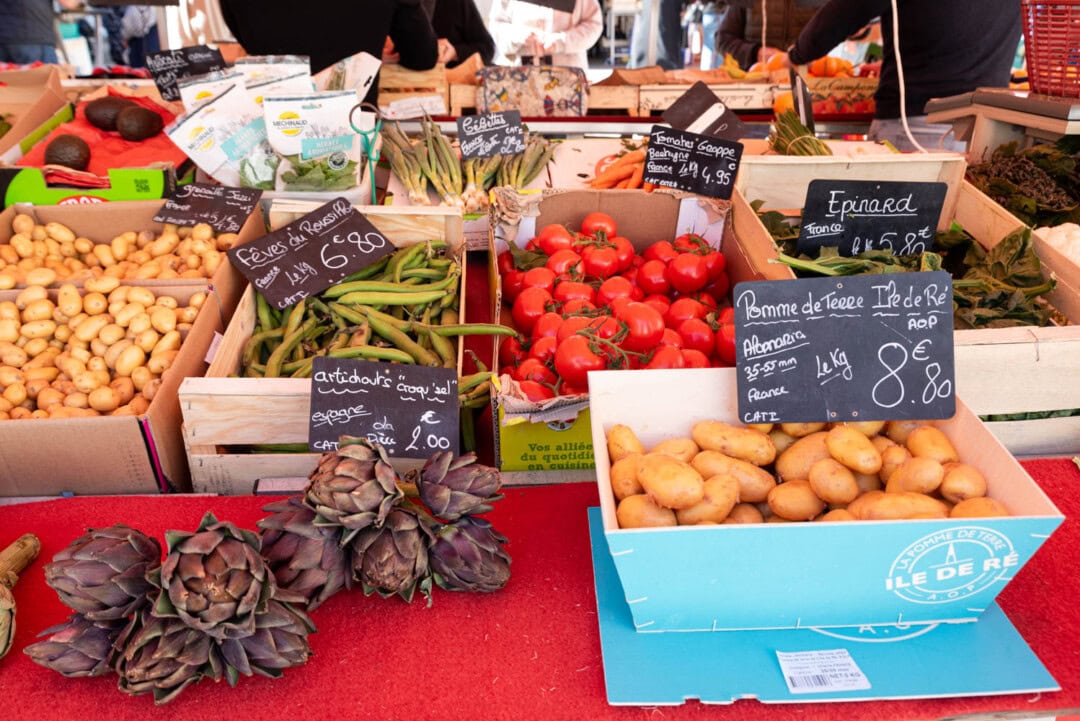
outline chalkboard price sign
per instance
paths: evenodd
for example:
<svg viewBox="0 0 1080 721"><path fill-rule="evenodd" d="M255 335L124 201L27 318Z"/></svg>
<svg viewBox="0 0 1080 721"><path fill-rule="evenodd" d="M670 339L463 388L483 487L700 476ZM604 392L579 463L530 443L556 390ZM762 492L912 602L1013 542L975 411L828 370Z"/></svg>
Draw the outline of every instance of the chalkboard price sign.
<svg viewBox="0 0 1080 721"><path fill-rule="evenodd" d="M497 155L511 155L521 153L525 151L524 134L519 110L513 110L480 115L464 116L457 118L459 144L463 158L485 158Z"/></svg>
<svg viewBox="0 0 1080 721"><path fill-rule="evenodd" d="M340 435L362 436L382 445L390 456L405 458L427 458L439 451L459 451L459 416L457 371L453 369L320 357L313 359L309 432L309 448L315 452L335 451Z"/></svg>
<svg viewBox="0 0 1080 721"><path fill-rule="evenodd" d="M746 126L704 82L697 81L661 115L662 119L675 129L733 140L737 140L746 136Z"/></svg>
<svg viewBox="0 0 1080 721"><path fill-rule="evenodd" d="M344 198L336 198L296 221L256 240L232 248L227 252L231 262L271 304L280 309L290 306L309 296L319 293L349 275L375 262L394 250L392 244L360 213Z"/></svg>
<svg viewBox="0 0 1080 721"><path fill-rule="evenodd" d="M155 222L168 223L183 227L206 223L220 233L238 233L262 196L262 189L238 188L198 183L188 183L177 188L153 218Z"/></svg>
<svg viewBox="0 0 1080 721"><path fill-rule="evenodd" d="M181 99L176 81L181 78L204 74L227 67L219 49L203 45L197 45L147 54L146 59L147 66L163 99L170 101L175 101Z"/></svg>
<svg viewBox="0 0 1080 721"><path fill-rule="evenodd" d="M812 180L808 187L797 246L798 252L816 256L821 247L837 246L841 255L850 256L868 251L885 250L897 255L917 254L931 249L948 186L942 182L848 181L830 180Z"/></svg>
<svg viewBox="0 0 1080 721"><path fill-rule="evenodd" d="M739 283L734 290L739 418L746 423L852 421L949 418L955 414L952 283L948 272L923 272Z"/></svg>
<svg viewBox="0 0 1080 721"><path fill-rule="evenodd" d="M675 188L705 196L726 199L731 196L743 148L741 143L679 130L658 125L653 125L647 151L643 180L661 186Z"/></svg>

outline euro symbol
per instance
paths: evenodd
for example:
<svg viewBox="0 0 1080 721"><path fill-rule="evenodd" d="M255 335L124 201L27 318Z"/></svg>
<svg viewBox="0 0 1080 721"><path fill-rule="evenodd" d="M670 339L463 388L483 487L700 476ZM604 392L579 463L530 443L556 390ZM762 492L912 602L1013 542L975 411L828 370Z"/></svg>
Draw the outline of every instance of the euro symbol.
<svg viewBox="0 0 1080 721"><path fill-rule="evenodd" d="M931 340L925 339L918 343L911 353L911 357L915 360L920 362L928 360L928 350L924 347L931 344Z"/></svg>
<svg viewBox="0 0 1080 721"><path fill-rule="evenodd" d="M441 423L442 422L434 417L435 411L429 410L424 413L420 420L422 424L423 423L432 424L432 425Z"/></svg>

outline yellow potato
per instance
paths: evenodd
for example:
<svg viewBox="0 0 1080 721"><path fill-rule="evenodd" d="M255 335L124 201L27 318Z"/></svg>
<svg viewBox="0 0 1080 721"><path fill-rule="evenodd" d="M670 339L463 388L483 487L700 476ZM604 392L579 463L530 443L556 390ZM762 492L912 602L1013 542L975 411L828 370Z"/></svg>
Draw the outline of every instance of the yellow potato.
<svg viewBox="0 0 1080 721"><path fill-rule="evenodd" d="M828 450L831 456L849 468L857 472L867 474L880 472L882 464L882 456L866 436L850 426L837 426L828 431L825 441Z"/></svg>
<svg viewBox="0 0 1080 721"><path fill-rule="evenodd" d="M769 431L769 435L772 440L778 456L788 449L791 445L795 443L797 439L789 435L778 428Z"/></svg>
<svg viewBox="0 0 1080 721"><path fill-rule="evenodd" d="M939 429L933 426L925 425L914 429L908 434L905 444L913 456L932 458L940 463L959 462L959 455L946 435Z"/></svg>
<svg viewBox="0 0 1080 721"><path fill-rule="evenodd" d="M728 516L738 501L739 487L738 481L731 475L723 475L710 478L704 481L704 498L692 507L676 510L677 521L681 525L695 525L709 522L714 523L722 523Z"/></svg>
<svg viewBox="0 0 1080 721"><path fill-rule="evenodd" d="M612 465L610 471L610 480L614 496L618 500L644 492L637 478L638 463L643 456L637 452L621 458ZM140 374L133 374L132 378L135 383L135 387L140 390L152 381L148 378L144 379ZM135 369L144 371L149 374L147 369Z"/></svg>
<svg viewBox="0 0 1080 721"><path fill-rule="evenodd" d="M854 521L858 520L851 512L845 509L833 509L813 520L820 522L833 522Z"/></svg>
<svg viewBox="0 0 1080 721"><path fill-rule="evenodd" d="M952 509L949 516L955 518L1001 517L1010 515L1004 505L993 499L984 496L966 499L956 504Z"/></svg>
<svg viewBox="0 0 1080 721"><path fill-rule="evenodd" d="M808 477L810 467L820 459L831 457L825 441L828 432L818 431L800 438L776 459L775 467L778 478L782 481L804 479Z"/></svg>
<svg viewBox="0 0 1080 721"><path fill-rule="evenodd" d="M723 523L728 524L746 524L763 523L765 519L760 510L754 504L748 503L737 503Z"/></svg>
<svg viewBox="0 0 1080 721"><path fill-rule="evenodd" d="M767 471L748 462L729 457L717 451L705 450L697 454L690 464L705 478L721 475L731 475L738 480L740 487L740 501L755 503L765 501L769 492L776 484L775 478Z"/></svg>
<svg viewBox="0 0 1080 721"><path fill-rule="evenodd" d="M833 424L833 427L840 426L844 426L856 430L869 438L873 438L883 430L886 424L886 421L865 421L861 422L845 422Z"/></svg>
<svg viewBox="0 0 1080 721"><path fill-rule="evenodd" d="M767 501L774 515L789 521L806 521L810 520L824 511L826 505L813 491L808 480L793 480L779 484L769 492Z"/></svg>
<svg viewBox="0 0 1080 721"><path fill-rule="evenodd" d="M987 491L987 483L985 477L975 468L969 465L961 463L949 463L944 466L945 474L938 490L946 500L957 504L967 499L985 496Z"/></svg>
<svg viewBox="0 0 1080 721"><path fill-rule="evenodd" d="M859 495L860 489L855 476L852 471L838 461L832 458L818 460L810 469L808 477L811 488L818 497L826 503L844 505L851 502Z"/></svg>
<svg viewBox="0 0 1080 721"><path fill-rule="evenodd" d="M112 389L107 386L103 386L95 389L88 394L88 401L91 408L100 412L110 412L119 407L119 395Z"/></svg>
<svg viewBox="0 0 1080 721"><path fill-rule="evenodd" d="M779 428L788 435L797 438L801 438L826 429L826 423L782 423Z"/></svg>
<svg viewBox="0 0 1080 721"><path fill-rule="evenodd" d="M635 433L627 426L619 424L612 427L607 434L607 444L610 461L614 462L632 453L644 454L645 450Z"/></svg>
<svg viewBox="0 0 1080 721"><path fill-rule="evenodd" d="M860 493L864 493L868 491L883 489L883 484L879 474L867 474L853 473Z"/></svg>
<svg viewBox="0 0 1080 721"><path fill-rule="evenodd" d="M697 444L691 438L675 438L665 440L653 447L649 453L660 453L672 456L684 462L689 463L700 450Z"/></svg>
<svg viewBox="0 0 1080 721"><path fill-rule="evenodd" d="M771 439L767 434L753 429L739 427L719 421L700 421L692 427L691 434L694 440L701 449L718 451L732 457L760 466L768 465L775 459L776 451Z"/></svg>
<svg viewBox="0 0 1080 721"><path fill-rule="evenodd" d="M886 493L903 492L907 491L928 494L933 493L940 485L944 476L944 470L941 464L932 458L920 457L916 456L909 459L901 465L891 474L886 486Z"/></svg>
<svg viewBox="0 0 1080 721"><path fill-rule="evenodd" d="M914 420L904 420L900 421L889 421L886 425L886 436L898 444L903 445L906 441L908 434L916 428L925 425L926 421Z"/></svg>
<svg viewBox="0 0 1080 721"><path fill-rule="evenodd" d="M947 507L940 501L924 494L911 492L884 493L880 492L871 492L863 496L874 496L860 505L858 499L848 506L848 510L861 520L890 520L918 518L947 518Z"/></svg>
<svg viewBox="0 0 1080 721"><path fill-rule="evenodd" d="M620 528L631 528L677 526L675 511L657 505L649 496L642 494L630 496L620 501L616 510L617 521Z"/></svg>
<svg viewBox="0 0 1080 721"><path fill-rule="evenodd" d="M905 463L912 457L909 451L903 445L894 445L885 449L882 454L882 467L879 473L879 477L886 484L895 470Z"/></svg>
<svg viewBox="0 0 1080 721"><path fill-rule="evenodd" d="M875 435L870 438L871 442L878 451L878 452L883 454L887 448L898 445L887 436L881 435Z"/></svg>
<svg viewBox="0 0 1080 721"><path fill-rule="evenodd" d="M701 501L704 496L704 483L701 474L688 464L665 454L647 454L639 460L637 477L644 490L657 504L667 508L676 509L688 508Z"/></svg>
<svg viewBox="0 0 1080 721"><path fill-rule="evenodd" d="M747 424L746 427L760 432L768 434L772 431L775 424L771 423L759 423L755 424Z"/></svg>

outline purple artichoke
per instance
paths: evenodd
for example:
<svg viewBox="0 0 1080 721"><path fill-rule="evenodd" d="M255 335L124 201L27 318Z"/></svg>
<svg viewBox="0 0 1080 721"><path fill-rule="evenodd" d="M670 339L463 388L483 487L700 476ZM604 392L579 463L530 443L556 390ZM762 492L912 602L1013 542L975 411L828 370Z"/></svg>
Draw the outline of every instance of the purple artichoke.
<svg viewBox="0 0 1080 721"><path fill-rule="evenodd" d="M416 478L420 498L436 517L453 521L463 516L483 513L492 510L491 503L503 497L497 493L501 486L501 476L497 469L476 463L476 455L471 452L455 458L452 452L446 451L435 454L427 461Z"/></svg>
<svg viewBox="0 0 1080 721"><path fill-rule="evenodd" d="M345 528L342 544L346 543L360 530L372 526L380 528L394 504L404 495L397 485L397 476L383 448L363 438L343 436L336 451L323 454L316 469L311 475L305 491L305 503L316 512L315 525Z"/></svg>
<svg viewBox="0 0 1080 721"><path fill-rule="evenodd" d="M230 684L235 685L239 674L250 676L255 673L273 678L281 677L283 669L304 664L312 653L306 637L316 629L304 613L276 600L271 600L266 611L256 616L256 634L238 639L226 639L219 644L226 665L226 674Z"/></svg>
<svg viewBox="0 0 1080 721"><path fill-rule="evenodd" d="M428 550L432 541L432 533L412 510L401 508L396 508L390 512L381 528L368 528L359 532L351 541L353 560L354 578L361 583L366 594L377 592L384 598L397 594L407 601L411 601L415 589L419 587L426 597L430 598L431 582L428 561Z"/></svg>
<svg viewBox="0 0 1080 721"><path fill-rule="evenodd" d="M446 590L461 591L494 592L506 585L510 575L510 557L503 547L508 540L496 531L487 520L475 517L465 517L439 529L430 552L430 563L434 579L438 586Z"/></svg>
<svg viewBox="0 0 1080 721"><path fill-rule="evenodd" d="M343 588L351 587L352 576L347 552L339 543L340 533L338 527L314 526L315 512L305 505L301 497L295 496L266 506L264 510L274 514L259 521L262 539L262 553L275 577L278 589L291 591L303 597L308 610L312 610Z"/></svg>
<svg viewBox="0 0 1080 721"><path fill-rule="evenodd" d="M115 646L120 635L128 623L127 618L105 621L92 621L79 614L73 614L66 622L43 631L39 636L51 634L48 638L28 646L23 650L34 662L70 678L102 675L110 672L117 653Z"/></svg>
<svg viewBox="0 0 1080 721"><path fill-rule="evenodd" d="M161 618L145 610L133 619L121 641L123 652L116 661L115 669L119 676L118 686L123 691L132 695L153 693L155 704L164 704L175 698L184 688L205 678L220 680L224 666L221 651L212 638L204 632L190 627L178 618Z"/></svg>

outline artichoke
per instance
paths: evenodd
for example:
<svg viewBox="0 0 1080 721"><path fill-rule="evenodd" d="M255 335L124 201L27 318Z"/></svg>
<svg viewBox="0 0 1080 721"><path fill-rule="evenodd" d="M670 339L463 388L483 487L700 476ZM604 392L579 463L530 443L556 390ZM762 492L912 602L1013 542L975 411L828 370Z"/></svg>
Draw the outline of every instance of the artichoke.
<svg viewBox="0 0 1080 721"><path fill-rule="evenodd" d="M489 522L482 518L466 517L440 528L430 552L430 563L436 585L446 590L459 591L492 592L501 589L508 581L510 574L510 557L503 547L508 540L496 531Z"/></svg>
<svg viewBox="0 0 1080 721"><path fill-rule="evenodd" d="M347 551L339 545L339 528L314 525L315 513L303 503L301 497L294 497L265 506L264 510L274 514L259 521L262 539L262 553L275 577L278 588L287 590L302 596L308 610L312 610L343 588L351 587L351 573Z"/></svg>
<svg viewBox="0 0 1080 721"><path fill-rule="evenodd" d="M168 553L162 567L150 577L161 590L154 608L154 614L161 617L176 617L192 628L202 631L216 639L245 637L256 633L256 614L263 612L276 589L273 575L260 554L260 539L252 531L239 529L231 522L219 522L212 513L206 513L196 533L171 531L166 534Z"/></svg>
<svg viewBox="0 0 1080 721"><path fill-rule="evenodd" d="M110 672L117 654L116 645L118 638L128 623L127 619L93 621L79 614L73 614L68 621L43 631L40 635L52 634L46 639L27 646L24 651L34 662L70 678L102 675Z"/></svg>
<svg viewBox="0 0 1080 721"><path fill-rule="evenodd" d="M429 572L428 550L433 538L431 532L411 509L396 508L390 512L381 528L371 527L358 532L351 542L354 578L361 583L367 596L377 591L384 599L396 594L410 602L417 586L430 599L431 580Z"/></svg>
<svg viewBox="0 0 1080 721"><path fill-rule="evenodd" d="M420 498L436 517L452 521L466 515L483 513L492 510L490 503L503 498L497 493L501 486L501 477L498 469L478 464L475 453L470 452L455 458L451 451L438 452L428 460L415 478Z"/></svg>
<svg viewBox="0 0 1080 721"><path fill-rule="evenodd" d="M271 600L265 613L259 614L256 619L256 634L238 639L226 639L219 644L226 666L226 675L231 685L235 685L239 674L250 676L255 673L274 678L282 676L282 669L303 665L312 653L306 637L315 630L309 618L301 612L275 600Z"/></svg>
<svg viewBox="0 0 1080 721"><path fill-rule="evenodd" d="M56 591L65 604L90 620L109 620L126 618L140 609L147 600L147 594L152 588L146 579L147 574L158 568L161 562L161 549L157 541L126 525L118 524L106 528L89 530L54 556L52 561L45 566L46 583Z"/></svg>
<svg viewBox="0 0 1080 721"><path fill-rule="evenodd" d="M346 544L358 531L372 526L381 527L394 505L404 494L397 485L397 477L383 448L363 438L342 436L337 451L324 453L305 490L305 502L316 512L315 525L343 527L345 531L341 543Z"/></svg>
<svg viewBox="0 0 1080 721"><path fill-rule="evenodd" d="M178 618L161 618L146 610L132 619L124 634L127 638L120 641L124 649L114 665L119 677L118 687L124 692L135 695L153 692L155 704L164 704L176 697L187 686L204 678L220 680L224 666L220 650L212 638L202 631L190 627Z"/></svg>

